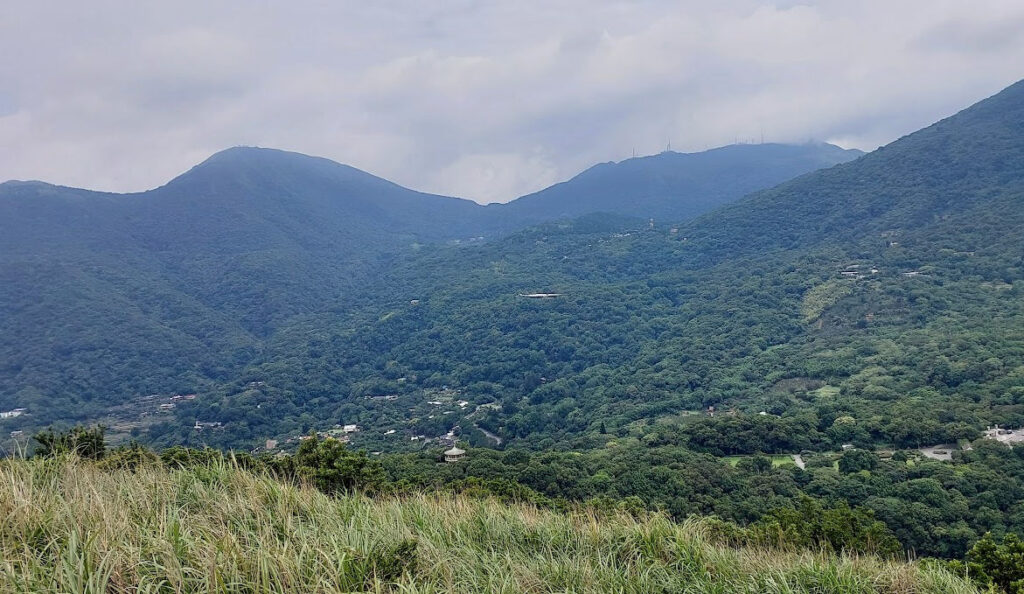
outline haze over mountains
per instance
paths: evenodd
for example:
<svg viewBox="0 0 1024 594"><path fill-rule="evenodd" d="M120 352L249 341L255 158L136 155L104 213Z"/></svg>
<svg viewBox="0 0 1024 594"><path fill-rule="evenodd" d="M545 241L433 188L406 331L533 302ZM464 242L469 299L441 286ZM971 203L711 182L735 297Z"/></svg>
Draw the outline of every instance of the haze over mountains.
<svg viewBox="0 0 1024 594"><path fill-rule="evenodd" d="M423 243L496 235L565 213L578 214L588 208L571 181L547 200L531 199L525 209L508 205L484 207L467 200L418 193L355 169L323 159L271 149L237 148L220 152L163 186L144 193L118 195L54 186L39 182L10 182L0 185L0 247L5 255L0 272L5 288L0 297L5 312L0 380L0 408L39 404L45 411L51 398L122 400L129 395L224 380L257 351L261 341L292 316L325 308L349 308L384 261ZM827 145L792 147L768 145L719 149L718 168L701 172L700 156L665 154L612 166L623 170L618 207L604 196L594 208L645 217L654 211L644 184L629 193L639 166L658 188L658 213L676 212L679 220L717 203L739 198L743 191L856 155ZM728 182L706 196L729 163L742 183ZM606 181L618 175L607 172L600 175Z"/></svg>
<svg viewBox="0 0 1024 594"><path fill-rule="evenodd" d="M727 147L698 155L665 154L596 167L563 184L501 207L418 193L331 161L265 149L230 149L152 192L119 196L17 181L0 186L1 281L0 408L26 407L37 421L83 418L142 395L198 392L201 397L145 431L167 443L193 438L192 421L213 418L231 428L201 439L224 445L252 443L354 418L367 427L429 432L479 425L506 439L561 441L596 432L595 419L618 426L711 405L790 411L805 406L774 386L785 377L838 386L856 409L863 392L892 394L923 381L952 402L960 402L959 383L937 384L911 365L882 361L887 343L922 360L950 359L951 328L999 321L993 345L968 357L1008 361L1018 342L1002 332L1021 314L1015 284L1022 270L1013 242L1020 235L1024 100L1021 83L967 110L859 159L799 177L689 221L683 220L805 171L857 156L828 145ZM443 385L463 390L473 405L495 404L485 416L429 415L424 394ZM584 214L591 204L620 215L657 216L653 231L642 221L595 215L516 231L523 224ZM995 394L1010 370L970 373L976 394ZM541 304L518 295L544 291L564 296ZM395 405L366 399L385 394L416 400ZM838 347L852 343L876 355L862 359ZM913 345L899 342L912 331L923 333ZM932 340L936 325L944 327L946 342ZM255 392L244 387L251 381L267 384ZM864 430L887 434L885 423Z"/></svg>
<svg viewBox="0 0 1024 594"><path fill-rule="evenodd" d="M675 234L665 227L613 233L585 218L564 226L545 226L470 250L437 251L400 262L381 280L381 301L360 317L340 321L316 320L270 345L268 362L305 352L317 353L308 369L321 369L284 389L297 392L305 385L345 385L352 394L406 392L394 377L430 377L501 402L504 413L491 413L488 428L510 439L593 434L598 420L624 425L669 414L724 405L793 415L814 404L784 386L833 386L844 394L841 409L867 421L861 429L883 443L941 443L953 439L948 427L1024 419L1019 397L1006 400L1006 391L1020 382L1019 356L1024 340L1015 330L1024 321L1019 284L1024 272L1019 240L1024 229L1024 82L990 99L853 162L798 178L679 226ZM515 296L533 290L564 295L548 302L532 303ZM794 451L813 444L806 442L755 446L764 451ZM797 433L805 437L827 429L837 411L822 416L823 427L802 427ZM417 308L403 307L402 295L424 300ZM737 452L751 446L732 445L716 451ZM372 417L376 408L346 412ZM932 408L914 407L925 397Z"/></svg>
<svg viewBox="0 0 1024 594"><path fill-rule="evenodd" d="M1 29L0 142L0 592L345 592L460 593L1024 594L1024 79L1024 2L744 2L415 3L185 3L170 5L7 3Z"/></svg>
<svg viewBox="0 0 1024 594"><path fill-rule="evenodd" d="M564 182L508 203L503 210L506 216L533 223L562 218L571 218L594 212L604 212L637 217L661 219L676 223L703 213L757 190L770 187L808 172L849 161L863 154L861 151L844 149L829 144L810 143L801 145L769 144L737 144L692 154L667 151L656 155L597 165Z"/></svg>

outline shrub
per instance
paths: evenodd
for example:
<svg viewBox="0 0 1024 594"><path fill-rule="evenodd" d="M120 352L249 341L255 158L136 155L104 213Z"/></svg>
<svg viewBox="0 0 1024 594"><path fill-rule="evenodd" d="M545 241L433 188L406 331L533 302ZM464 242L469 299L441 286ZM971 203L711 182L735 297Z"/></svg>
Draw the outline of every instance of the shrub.
<svg viewBox="0 0 1024 594"><path fill-rule="evenodd" d="M34 455L44 458L49 458L64 455L71 455L94 460L102 459L106 455L105 434L105 427L99 426L92 428L81 426L76 426L69 430L63 431L56 431L52 428L35 434L33 438L37 444Z"/></svg>

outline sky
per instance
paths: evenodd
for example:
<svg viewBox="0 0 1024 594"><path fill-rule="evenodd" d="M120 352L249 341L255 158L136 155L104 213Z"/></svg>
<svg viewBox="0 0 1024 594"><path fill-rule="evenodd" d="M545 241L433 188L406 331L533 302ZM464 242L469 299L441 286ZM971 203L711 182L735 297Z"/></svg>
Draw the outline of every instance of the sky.
<svg viewBox="0 0 1024 594"><path fill-rule="evenodd" d="M566 179L596 163L672 150L691 152L737 142L829 142L869 151L960 110L1024 77L1024 3L1019 0L824 0L820 1L494 0L347 1L193 0L142 3L137 0L0 0L0 179L30 179L106 191L137 191L159 186L219 150L240 144L293 150L346 163L414 189L500 203Z"/></svg>

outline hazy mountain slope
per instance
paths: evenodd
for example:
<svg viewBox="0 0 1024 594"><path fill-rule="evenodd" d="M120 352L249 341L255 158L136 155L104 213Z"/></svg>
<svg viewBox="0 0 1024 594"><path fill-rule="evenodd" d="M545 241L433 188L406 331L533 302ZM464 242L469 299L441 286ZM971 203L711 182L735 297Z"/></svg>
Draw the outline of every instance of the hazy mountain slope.
<svg viewBox="0 0 1024 594"><path fill-rule="evenodd" d="M201 226L193 234L203 244L236 251L267 247L270 240L286 245L297 245L311 249L340 247L349 240L389 241L394 238L427 240L446 239L477 231L479 206L471 201L415 192L353 168L324 159L269 149L237 148L223 151L151 193L147 205L135 204L149 215L153 233L169 233L168 226L156 216L190 217L190 223ZM223 224L233 218L240 224L230 226Z"/></svg>
<svg viewBox="0 0 1024 594"><path fill-rule="evenodd" d="M1024 190L1024 80L994 96L922 130L898 140L854 162L790 181L727 207L692 225L690 235L706 253L728 256L769 248L804 247L816 242L859 241L873 236L881 244L906 230L923 229L945 217L951 217L978 207L983 210L996 207L997 200L1015 200ZM988 239L998 241L1000 236L993 234Z"/></svg>
<svg viewBox="0 0 1024 594"><path fill-rule="evenodd" d="M669 222L679 222L707 212L757 190L769 187L806 173L852 160L864 154L856 150L845 150L830 144L785 145L781 144L733 145L696 153L669 152L612 163L599 164L566 181L497 208L513 221L531 223L575 217L594 212L604 212Z"/></svg>

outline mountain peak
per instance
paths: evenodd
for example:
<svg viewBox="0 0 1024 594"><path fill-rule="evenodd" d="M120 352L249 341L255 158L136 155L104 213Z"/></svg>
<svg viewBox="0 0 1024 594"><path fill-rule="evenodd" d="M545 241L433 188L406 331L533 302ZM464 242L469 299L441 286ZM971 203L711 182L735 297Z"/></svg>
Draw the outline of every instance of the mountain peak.
<svg viewBox="0 0 1024 594"><path fill-rule="evenodd" d="M305 185L318 182L345 183L360 182L365 184L394 186L392 183L355 168L323 158L278 149L244 146L237 146L220 151L172 180L166 185L179 187L187 184L196 189L224 188L225 184L236 186L283 188L297 183Z"/></svg>

